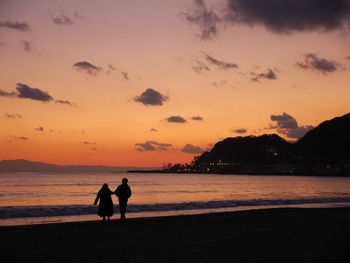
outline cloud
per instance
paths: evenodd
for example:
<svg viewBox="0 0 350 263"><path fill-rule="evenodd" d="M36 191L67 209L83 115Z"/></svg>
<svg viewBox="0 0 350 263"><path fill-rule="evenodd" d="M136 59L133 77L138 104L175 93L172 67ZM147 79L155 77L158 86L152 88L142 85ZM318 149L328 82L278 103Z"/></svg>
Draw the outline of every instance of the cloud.
<svg viewBox="0 0 350 263"><path fill-rule="evenodd" d="M180 150L185 153L196 154L200 154L204 152L204 151L201 147L192 145L193 144L187 144Z"/></svg>
<svg viewBox="0 0 350 263"><path fill-rule="evenodd" d="M195 59L195 65L192 67L195 72L199 74L203 74L201 73L205 71L210 71L210 69L206 64L199 60Z"/></svg>
<svg viewBox="0 0 350 263"><path fill-rule="evenodd" d="M350 1L346 0L285 0L281 1L271 0L227 0L227 13L225 20L234 24L245 24L250 26L261 25L275 33L286 33L310 31L330 31L346 29L349 27L350 15Z"/></svg>
<svg viewBox="0 0 350 263"><path fill-rule="evenodd" d="M200 32L199 36L202 40L206 40L211 39L217 34L219 23L220 25L222 18L221 20L220 16L215 13L214 10L207 8L206 4L205 4L204 0L194 0L195 7L196 8L189 13L187 12L182 13L182 14L186 21L190 23L190 24L194 24L198 26L200 30Z"/></svg>
<svg viewBox="0 0 350 263"><path fill-rule="evenodd" d="M67 100L56 100L50 95L45 91L43 91L37 88L33 88L25 84L20 83L16 83L16 92L7 92L0 89L0 97L8 97L13 98L30 99L45 102L49 102L53 101L60 104L63 104L71 106L77 106L75 103L73 104Z"/></svg>
<svg viewBox="0 0 350 263"><path fill-rule="evenodd" d="M0 97L16 97L17 95L17 93L15 92L7 92L0 89Z"/></svg>
<svg viewBox="0 0 350 263"><path fill-rule="evenodd" d="M271 121L272 121L276 122L276 126L272 126L268 129L277 129L278 132L287 136L288 138L297 139L305 135L305 133L314 128L312 125L300 126L298 124L296 119L290 115L284 112L282 115L271 115L270 117Z"/></svg>
<svg viewBox="0 0 350 263"><path fill-rule="evenodd" d="M22 41L19 43L21 43L23 50L27 52L31 52L32 48L31 50L31 46L30 42L26 41Z"/></svg>
<svg viewBox="0 0 350 263"><path fill-rule="evenodd" d="M108 64L108 68L113 71L117 70L116 69L113 64Z"/></svg>
<svg viewBox="0 0 350 263"><path fill-rule="evenodd" d="M17 83L16 88L16 89L18 92L17 97L20 98L24 98L46 102L52 101L54 99L46 92L36 88L32 88L25 84L19 83Z"/></svg>
<svg viewBox="0 0 350 263"><path fill-rule="evenodd" d="M37 131L42 132L44 131L44 128L40 126L34 129Z"/></svg>
<svg viewBox="0 0 350 263"><path fill-rule="evenodd" d="M18 140L25 141L29 140L29 137L23 136L16 136L10 135L9 137L15 140Z"/></svg>
<svg viewBox="0 0 350 263"><path fill-rule="evenodd" d="M221 69L227 70L228 69L237 68L238 66L237 64L229 62L226 62L222 60L219 60L211 56L204 52L201 53L203 53L206 60L210 63L217 66Z"/></svg>
<svg viewBox="0 0 350 263"><path fill-rule="evenodd" d="M199 116L195 116L191 117L192 120L199 121L203 121L204 120L203 117Z"/></svg>
<svg viewBox="0 0 350 263"><path fill-rule="evenodd" d="M217 87L225 87L227 83L227 81L223 80L219 81L216 81L211 84L212 86Z"/></svg>
<svg viewBox="0 0 350 263"><path fill-rule="evenodd" d="M14 119L21 119L22 117L23 116L17 113L5 113L5 115L7 118Z"/></svg>
<svg viewBox="0 0 350 263"><path fill-rule="evenodd" d="M243 128L238 128L240 129L233 129L232 132L239 134L243 134L247 133L247 130Z"/></svg>
<svg viewBox="0 0 350 263"><path fill-rule="evenodd" d="M330 60L322 58L319 58L317 54L311 53L305 55L304 59L305 60L301 62L297 62L297 66L303 69L309 69L313 70L318 71L324 74L331 73L338 70L340 68L340 64L339 64L335 61Z"/></svg>
<svg viewBox="0 0 350 263"><path fill-rule="evenodd" d="M350 56L346 57L345 58L345 59L350 60Z"/></svg>
<svg viewBox="0 0 350 263"><path fill-rule="evenodd" d="M101 68L103 67L99 67L92 64L86 61L82 61L74 64L73 66L76 70L84 73L90 75L95 76L104 69Z"/></svg>
<svg viewBox="0 0 350 263"><path fill-rule="evenodd" d="M18 30L23 32L27 32L30 31L30 27L27 22L14 21L9 20L5 21L0 21L0 27L6 27L11 29Z"/></svg>
<svg viewBox="0 0 350 263"><path fill-rule="evenodd" d="M88 145L96 145L96 142L92 142L84 141L83 144Z"/></svg>
<svg viewBox="0 0 350 263"><path fill-rule="evenodd" d="M152 128L148 131L151 132L158 132L158 130L154 128Z"/></svg>
<svg viewBox="0 0 350 263"><path fill-rule="evenodd" d="M77 10L75 11L74 11L73 15L75 19L85 19L85 17L83 17Z"/></svg>
<svg viewBox="0 0 350 263"><path fill-rule="evenodd" d="M136 148L136 150L141 152L148 151L165 151L169 150L172 145L173 144L161 143L154 141L147 141L143 143L137 143L135 144Z"/></svg>
<svg viewBox="0 0 350 263"><path fill-rule="evenodd" d="M170 123L185 123L187 122L186 119L182 118L184 117L178 116L172 116L165 118L166 121Z"/></svg>
<svg viewBox="0 0 350 263"><path fill-rule="evenodd" d="M74 20L66 15L65 14L63 10L62 9L61 13L55 16L52 16L52 20L55 24L60 25L70 25L74 24Z"/></svg>
<svg viewBox="0 0 350 263"><path fill-rule="evenodd" d="M251 76L252 75L254 76L250 79L253 81L259 81L261 79L275 80L277 79L277 75L276 74L272 69L268 69L267 72L259 73L251 72Z"/></svg>
<svg viewBox="0 0 350 263"><path fill-rule="evenodd" d="M166 96L155 90L151 88L147 88L140 96L136 96L134 99L134 101L139 102L146 106L150 106L148 105L155 106L160 106L169 99L168 96Z"/></svg>
<svg viewBox="0 0 350 263"><path fill-rule="evenodd" d="M123 77L125 80L129 80L128 73L123 71L121 72Z"/></svg>
<svg viewBox="0 0 350 263"><path fill-rule="evenodd" d="M78 107L79 106L75 103L71 103L70 101L66 100L55 100L55 104L56 103L60 104L74 107Z"/></svg>

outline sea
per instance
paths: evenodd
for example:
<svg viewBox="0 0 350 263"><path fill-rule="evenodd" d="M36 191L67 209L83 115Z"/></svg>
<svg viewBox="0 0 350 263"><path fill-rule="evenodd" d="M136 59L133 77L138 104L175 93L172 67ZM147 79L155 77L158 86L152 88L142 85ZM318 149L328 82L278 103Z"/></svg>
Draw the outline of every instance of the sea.
<svg viewBox="0 0 350 263"><path fill-rule="evenodd" d="M134 218L196 214L268 208L289 207L350 207L350 177L283 176L224 175L202 174L123 173L56 173L0 173L0 226L37 224L94 220L100 220L97 214L98 207L93 205L97 193L103 184L107 183L113 192L121 182L122 178L127 177L133 194L129 200L127 218ZM116 196L112 196L115 207L115 214L112 219L119 218Z"/></svg>

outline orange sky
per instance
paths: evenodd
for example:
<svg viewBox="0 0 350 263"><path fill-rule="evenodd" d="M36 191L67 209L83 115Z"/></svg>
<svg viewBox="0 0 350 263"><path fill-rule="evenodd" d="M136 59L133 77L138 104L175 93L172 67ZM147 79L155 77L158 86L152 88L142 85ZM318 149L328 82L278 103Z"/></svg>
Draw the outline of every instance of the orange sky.
<svg viewBox="0 0 350 263"><path fill-rule="evenodd" d="M323 30L323 21L304 21L316 27L310 30L294 30L292 23L284 33L273 31L270 24L249 24L224 22L222 10L229 1L169 1L158 0L110 1L2 0L0 4L0 125L0 159L25 159L62 164L101 164L119 166L160 166L164 163L190 162L200 149L208 149L219 140L230 136L249 135L278 132L287 139L294 140L275 126L279 124L271 119L271 115L281 116L285 113L296 120L299 128L318 125L321 121L348 113L350 102L349 46L350 42L349 29L340 26ZM188 18L205 14L212 18L215 13L222 18L212 24L217 30L207 39L200 39L202 21L190 22ZM164 96L159 105L145 105L139 101L134 100L149 88ZM46 102L15 89L23 85L48 93L53 98ZM172 123L165 119L171 116L179 116L185 119L186 123ZM191 153L186 153L184 147L187 143L193 145ZM72 105L56 103L57 100L68 100ZM314 58L309 58L309 64L305 61L307 54L315 54ZM26 23L29 28L19 28L20 23ZM89 62L81 66L72 66L79 62ZM93 65L96 74L88 74ZM200 116L203 120L191 120L195 116ZM267 75L269 68L275 76ZM303 62L304 68L295 65ZM239 130L245 133L234 133Z"/></svg>

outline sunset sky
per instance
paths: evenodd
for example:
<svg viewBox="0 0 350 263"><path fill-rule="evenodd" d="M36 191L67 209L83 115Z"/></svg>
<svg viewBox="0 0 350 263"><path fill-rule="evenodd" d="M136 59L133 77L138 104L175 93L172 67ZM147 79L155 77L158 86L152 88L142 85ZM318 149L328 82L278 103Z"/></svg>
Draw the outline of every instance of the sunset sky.
<svg viewBox="0 0 350 263"><path fill-rule="evenodd" d="M277 133L288 140L296 140L320 122L350 112L350 4L348 0L259 0L128 0L0 0L0 159L26 159L61 164L98 164L118 166L160 166L164 163L191 162L193 157L210 148L218 141L228 137Z"/></svg>

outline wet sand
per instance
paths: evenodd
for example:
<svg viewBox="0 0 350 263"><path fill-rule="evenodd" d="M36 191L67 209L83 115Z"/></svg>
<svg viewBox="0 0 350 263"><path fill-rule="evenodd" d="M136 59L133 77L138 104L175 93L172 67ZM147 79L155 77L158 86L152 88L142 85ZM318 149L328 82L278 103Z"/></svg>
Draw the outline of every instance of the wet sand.
<svg viewBox="0 0 350 263"><path fill-rule="evenodd" d="M153 218L131 219L124 223L113 220L108 223L97 221L5 227L0 227L0 254L1 262L213 262L277 262L281 263L290 262L350 262L350 208L281 208L223 213Z"/></svg>

